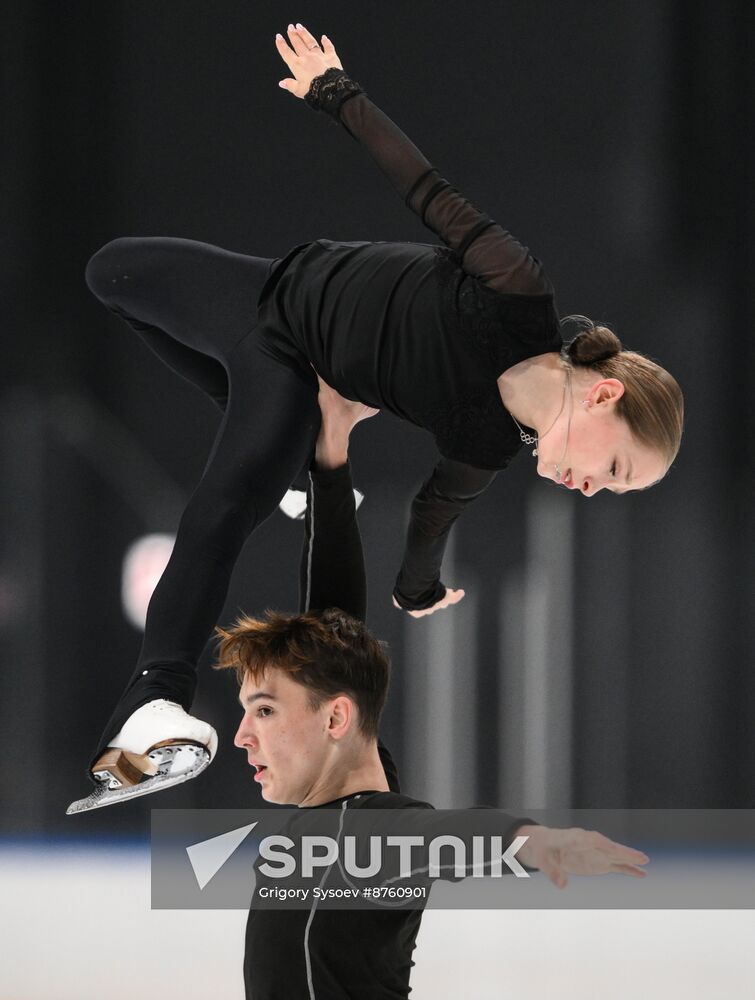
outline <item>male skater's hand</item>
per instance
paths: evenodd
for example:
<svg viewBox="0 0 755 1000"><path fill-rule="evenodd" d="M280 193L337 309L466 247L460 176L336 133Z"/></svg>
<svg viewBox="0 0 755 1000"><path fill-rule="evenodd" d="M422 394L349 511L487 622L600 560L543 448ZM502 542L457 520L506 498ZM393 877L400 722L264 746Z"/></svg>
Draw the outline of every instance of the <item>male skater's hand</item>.
<svg viewBox="0 0 755 1000"><path fill-rule="evenodd" d="M319 386L318 401L320 407L322 420L315 451L315 464L320 469L334 469L346 464L348 457L348 447L350 434L356 424L377 414L379 410L357 401L347 400L331 387L316 372ZM425 616L457 603L464 597L464 591L447 589L443 598L430 608L419 611L408 611L410 615L417 618ZM393 604L400 609L394 597Z"/></svg>
<svg viewBox="0 0 755 1000"><path fill-rule="evenodd" d="M517 859L529 867L541 870L557 888L565 888L568 883L568 875L599 875L613 872L638 877L645 877L648 873L638 866L649 863L649 857L642 852L614 842L599 833L578 828L554 829L543 826L525 825L516 830L517 836L529 836L528 842L517 852Z"/></svg>
<svg viewBox="0 0 755 1000"><path fill-rule="evenodd" d="M350 434L356 424L377 414L379 410L357 401L347 400L331 387L316 372L319 384L318 401L321 413L321 426L315 449L315 462L319 469L334 469L346 464L348 457L348 446Z"/></svg>
<svg viewBox="0 0 755 1000"><path fill-rule="evenodd" d="M279 86L287 90L302 100L309 90L313 79L323 74L330 68L343 68L332 42L323 34L320 44L302 24L295 25L289 24L287 31L289 45L281 34L277 34L275 39L278 52L295 78L287 78L279 82Z"/></svg>

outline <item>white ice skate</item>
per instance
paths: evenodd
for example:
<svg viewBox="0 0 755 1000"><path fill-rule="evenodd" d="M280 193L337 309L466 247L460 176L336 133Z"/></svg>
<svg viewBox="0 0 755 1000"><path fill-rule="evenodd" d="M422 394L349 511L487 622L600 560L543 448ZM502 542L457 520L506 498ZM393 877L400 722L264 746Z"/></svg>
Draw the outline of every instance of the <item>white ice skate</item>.
<svg viewBox="0 0 755 1000"><path fill-rule="evenodd" d="M307 495L305 491L289 489L279 503L280 510L290 518L297 520L302 520L305 515L307 503ZM364 494L358 490L354 489L355 508L358 509L364 498Z"/></svg>
<svg viewBox="0 0 755 1000"><path fill-rule="evenodd" d="M217 735L212 726L187 714L179 704L162 699L145 704L133 713L92 768L92 775L98 784L87 798L73 802L67 809L67 815L104 806L161 790L193 778L203 771L214 757L217 749Z"/></svg>

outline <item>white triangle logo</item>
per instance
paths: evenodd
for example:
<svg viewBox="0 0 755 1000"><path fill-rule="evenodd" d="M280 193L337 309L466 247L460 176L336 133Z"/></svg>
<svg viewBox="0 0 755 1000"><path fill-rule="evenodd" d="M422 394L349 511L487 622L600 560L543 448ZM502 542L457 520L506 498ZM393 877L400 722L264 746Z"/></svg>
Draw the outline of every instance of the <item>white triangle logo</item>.
<svg viewBox="0 0 755 1000"><path fill-rule="evenodd" d="M256 826L258 821L251 824L187 847L186 850L200 890L204 888L244 840L251 830Z"/></svg>

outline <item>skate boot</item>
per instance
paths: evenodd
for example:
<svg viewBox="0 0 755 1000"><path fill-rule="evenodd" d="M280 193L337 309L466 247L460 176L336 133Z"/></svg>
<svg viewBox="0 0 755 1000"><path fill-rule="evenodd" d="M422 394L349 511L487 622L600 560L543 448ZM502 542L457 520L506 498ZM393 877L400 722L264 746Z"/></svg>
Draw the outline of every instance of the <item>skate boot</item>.
<svg viewBox="0 0 755 1000"><path fill-rule="evenodd" d="M279 503L280 510L290 518L296 520L303 520L305 515L307 503L307 496L306 491L295 489L289 489ZM364 498L364 494L354 487L355 508L358 509Z"/></svg>
<svg viewBox="0 0 755 1000"><path fill-rule="evenodd" d="M176 703L161 699L145 704L133 713L92 767L91 772L96 782L96 788L87 798L73 802L67 809L67 815L105 806L150 793L187 781L202 772L214 757L217 749L217 735L213 727L189 715Z"/></svg>

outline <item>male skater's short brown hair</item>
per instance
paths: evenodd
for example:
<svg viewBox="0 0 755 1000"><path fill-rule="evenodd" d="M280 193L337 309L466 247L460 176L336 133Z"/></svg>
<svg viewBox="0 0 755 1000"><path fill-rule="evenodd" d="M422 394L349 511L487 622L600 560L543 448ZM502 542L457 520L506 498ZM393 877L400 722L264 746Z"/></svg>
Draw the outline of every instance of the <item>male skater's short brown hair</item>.
<svg viewBox="0 0 755 1000"><path fill-rule="evenodd" d="M382 643L374 637L363 623L337 608L292 616L267 611L262 620L244 616L230 629L215 629L221 639L215 669L235 668L239 686L248 675L257 684L268 669L278 669L309 690L311 707L316 710L325 699L345 694L353 699L359 711L359 727L365 736L377 738L379 722L388 691L390 664Z"/></svg>

